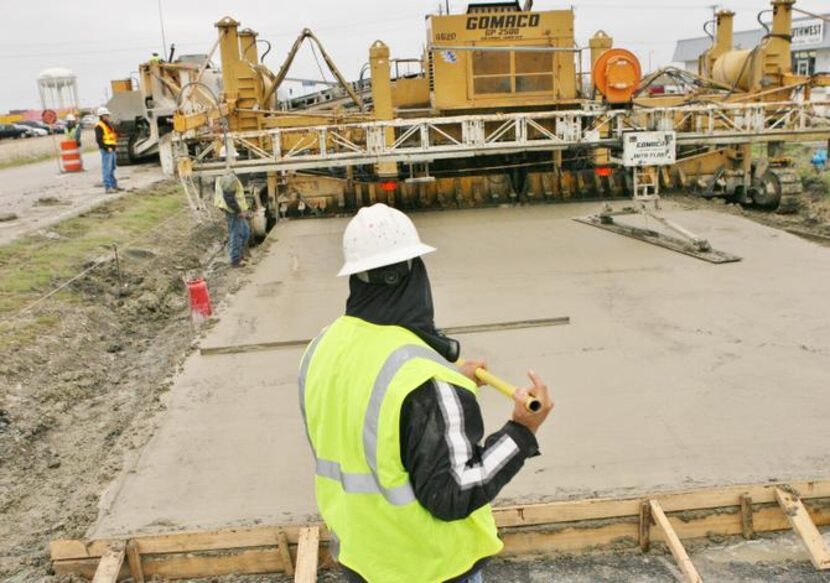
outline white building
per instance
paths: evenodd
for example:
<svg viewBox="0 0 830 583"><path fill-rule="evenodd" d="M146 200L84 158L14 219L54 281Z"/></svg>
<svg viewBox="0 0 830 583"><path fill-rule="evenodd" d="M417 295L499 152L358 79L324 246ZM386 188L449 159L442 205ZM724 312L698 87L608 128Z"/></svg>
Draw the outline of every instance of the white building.
<svg viewBox="0 0 830 583"><path fill-rule="evenodd" d="M830 73L830 27L824 20L812 18L798 18L793 20L793 37L792 42L793 72L800 75L811 75L817 73ZM677 41L673 61L681 64L689 72L698 73L698 57L711 46L712 40L706 36ZM735 49L750 49L758 45L766 33L763 29L734 32L733 41Z"/></svg>

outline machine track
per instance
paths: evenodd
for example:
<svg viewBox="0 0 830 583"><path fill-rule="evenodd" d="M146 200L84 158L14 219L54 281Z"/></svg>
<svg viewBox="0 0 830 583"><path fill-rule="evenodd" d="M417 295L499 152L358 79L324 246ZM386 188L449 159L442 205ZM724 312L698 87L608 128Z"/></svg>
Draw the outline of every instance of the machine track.
<svg viewBox="0 0 830 583"><path fill-rule="evenodd" d="M132 154L132 148L135 137L129 133L119 133L117 138L116 153L116 160L118 165L123 166L135 164L135 161Z"/></svg>

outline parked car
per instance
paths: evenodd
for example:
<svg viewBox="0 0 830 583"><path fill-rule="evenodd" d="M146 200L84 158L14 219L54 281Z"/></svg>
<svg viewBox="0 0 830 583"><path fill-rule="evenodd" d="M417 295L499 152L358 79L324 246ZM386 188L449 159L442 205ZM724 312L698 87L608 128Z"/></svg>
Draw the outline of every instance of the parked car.
<svg viewBox="0 0 830 583"><path fill-rule="evenodd" d="M19 124L12 124L17 128L22 130L26 133L24 137L37 137L49 135L49 133L47 130L37 127Z"/></svg>
<svg viewBox="0 0 830 583"><path fill-rule="evenodd" d="M29 126L27 127L37 128L45 131L49 134L53 133L52 128L43 122L31 120L25 120L18 123L18 125Z"/></svg>
<svg viewBox="0 0 830 583"><path fill-rule="evenodd" d="M8 138L13 139L24 137L26 136L26 131L12 124L0 124L0 139L4 138Z"/></svg>

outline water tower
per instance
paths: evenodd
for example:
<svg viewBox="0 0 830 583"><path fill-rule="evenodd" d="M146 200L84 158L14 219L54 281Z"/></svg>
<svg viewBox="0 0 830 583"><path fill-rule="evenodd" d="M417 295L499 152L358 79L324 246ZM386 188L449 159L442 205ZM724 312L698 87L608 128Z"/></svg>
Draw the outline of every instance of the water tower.
<svg viewBox="0 0 830 583"><path fill-rule="evenodd" d="M37 80L41 103L43 109L69 110L78 111L78 103L77 82L75 74L71 70L64 68L52 68L42 71Z"/></svg>

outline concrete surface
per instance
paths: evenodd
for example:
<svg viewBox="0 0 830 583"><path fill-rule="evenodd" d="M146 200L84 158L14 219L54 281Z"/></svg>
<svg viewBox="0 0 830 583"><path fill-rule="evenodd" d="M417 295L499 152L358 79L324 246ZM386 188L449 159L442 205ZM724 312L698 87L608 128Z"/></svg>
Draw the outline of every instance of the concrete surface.
<svg viewBox="0 0 830 583"><path fill-rule="evenodd" d="M531 366L550 384L558 408L539 435L543 456L530 461L497 500L497 504L775 480L830 478L830 431L827 381L830 368L830 250L736 216L712 212L670 210L668 216L708 237L715 247L745 257L739 264L715 265L570 221L572 217L597 210L597 205L587 204L417 214L414 218L424 240L440 249L426 259L433 285L439 326L449 326L568 315L570 326L467 335L461 339L467 357L485 357L496 373L520 383ZM300 348L243 354L190 357L171 390L168 412L134 466L126 470L104 496L93 536L242 524L302 521L315 512L311 460L300 421L295 380ZM219 311L221 321L207 333L203 347L309 337L343 311L347 281L333 277L340 265L340 238L346 219L281 222L273 233L270 250L253 270L248 284ZM485 389L480 398L488 427L495 430L507 419L511 405L494 391Z"/></svg>
<svg viewBox="0 0 830 583"><path fill-rule="evenodd" d="M105 194L101 182L100 154L96 151L83 154L85 172L60 175L56 160L52 160L8 168L0 171L0 214L14 213L19 217L15 220L0 223L0 245L6 244L22 236L53 225L63 220L82 213L103 202L120 197L124 193ZM164 179L161 168L154 164L119 167L115 173L120 186L128 190L138 190Z"/></svg>

